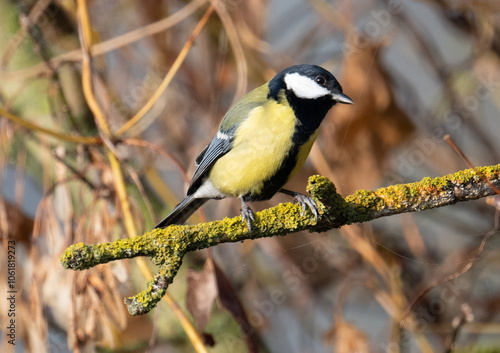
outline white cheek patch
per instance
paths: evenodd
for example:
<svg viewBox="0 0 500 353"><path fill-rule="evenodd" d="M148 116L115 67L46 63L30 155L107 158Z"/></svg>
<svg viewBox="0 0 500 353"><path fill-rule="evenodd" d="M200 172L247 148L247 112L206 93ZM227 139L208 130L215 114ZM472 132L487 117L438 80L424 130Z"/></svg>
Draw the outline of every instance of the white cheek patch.
<svg viewBox="0 0 500 353"><path fill-rule="evenodd" d="M305 99L314 99L326 96L332 94L329 90L321 86L308 77L302 75L298 73L285 74L284 80L288 90L292 90L297 97Z"/></svg>

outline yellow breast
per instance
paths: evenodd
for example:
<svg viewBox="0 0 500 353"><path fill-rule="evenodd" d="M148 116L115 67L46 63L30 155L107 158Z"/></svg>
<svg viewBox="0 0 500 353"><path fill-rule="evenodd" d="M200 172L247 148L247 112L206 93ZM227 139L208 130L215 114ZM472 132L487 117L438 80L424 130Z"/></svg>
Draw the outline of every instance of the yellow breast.
<svg viewBox="0 0 500 353"><path fill-rule="evenodd" d="M236 132L232 150L222 157L214 164L209 177L212 183L219 191L228 196L238 197L249 193L258 194L267 180L274 175L292 146L292 137L294 133L296 120L293 110L289 106L283 105L272 100L265 103L265 107L258 107L252 110L247 119L242 122ZM301 160L306 158L302 156Z"/></svg>

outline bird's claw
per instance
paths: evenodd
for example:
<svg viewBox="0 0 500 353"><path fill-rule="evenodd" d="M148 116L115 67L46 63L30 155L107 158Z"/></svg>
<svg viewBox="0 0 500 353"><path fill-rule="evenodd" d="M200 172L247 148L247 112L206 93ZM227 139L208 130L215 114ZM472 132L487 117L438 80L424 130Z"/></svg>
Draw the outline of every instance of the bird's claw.
<svg viewBox="0 0 500 353"><path fill-rule="evenodd" d="M302 194L298 193L297 192L294 196L294 197L302 209L301 215L304 216L306 209L306 207L308 207L314 216L316 221L318 220L318 213L317 206L316 202L312 198Z"/></svg>
<svg viewBox="0 0 500 353"><path fill-rule="evenodd" d="M293 197L298 203L301 206L302 210L301 215L304 216L307 207L309 208L314 216L316 221L318 220L318 212L317 205L314 199L312 198L297 192L288 190L286 189L280 189L279 193L280 192Z"/></svg>
<svg viewBox="0 0 500 353"><path fill-rule="evenodd" d="M252 223L255 222L254 212L252 210L246 203L242 202L241 212L242 220L242 224L246 224L250 233L251 233L252 229Z"/></svg>

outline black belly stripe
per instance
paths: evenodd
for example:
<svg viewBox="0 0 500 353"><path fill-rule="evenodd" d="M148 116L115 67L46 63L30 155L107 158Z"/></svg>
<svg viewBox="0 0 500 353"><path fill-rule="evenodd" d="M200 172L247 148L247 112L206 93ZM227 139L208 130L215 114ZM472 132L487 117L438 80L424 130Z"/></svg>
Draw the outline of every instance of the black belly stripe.
<svg viewBox="0 0 500 353"><path fill-rule="evenodd" d="M288 153L277 172L270 178L265 182L263 187L259 194L256 195L249 193L243 196L244 200L249 202L254 201L259 201L268 200L274 196L282 187L287 181L288 177L294 168L297 162L297 157L300 145L294 145Z"/></svg>
<svg viewBox="0 0 500 353"><path fill-rule="evenodd" d="M277 172L265 182L261 191L257 196L249 193L243 196L243 199L248 202L269 200L283 187L292 171L296 167L298 154L301 146L307 142L311 136L319 127L326 114L333 104L332 100L328 98L321 98L314 100L297 98L293 93L287 93L287 99L293 109L298 121L292 139L294 144L287 154Z"/></svg>

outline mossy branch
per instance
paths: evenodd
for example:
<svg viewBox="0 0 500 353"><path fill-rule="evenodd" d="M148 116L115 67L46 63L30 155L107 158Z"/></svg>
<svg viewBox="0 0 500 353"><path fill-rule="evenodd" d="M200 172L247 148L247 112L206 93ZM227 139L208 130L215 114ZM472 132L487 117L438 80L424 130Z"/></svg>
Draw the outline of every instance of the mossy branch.
<svg viewBox="0 0 500 353"><path fill-rule="evenodd" d="M153 309L164 294L168 286L173 280L182 262L183 256L188 252L213 246L217 244L289 234L304 230L319 232L358 222L364 222L391 215L426 210L493 195L500 186L500 163L499 165L465 170L439 178L427 178L415 183L394 185L373 191L360 190L344 199L336 191L335 185L323 176L312 176L309 180L308 191L318 204L319 216L317 222L311 213L301 214L301 208L295 204L287 203L256 213L256 219L250 234L240 217L190 226L173 226L163 229L154 229L134 238L122 239L109 243L90 245L79 243L68 247L63 254L61 260L65 269L82 270L115 260L140 256L148 256L159 267L159 271L149 283L146 290L125 300L131 315L138 315L146 313Z"/></svg>

